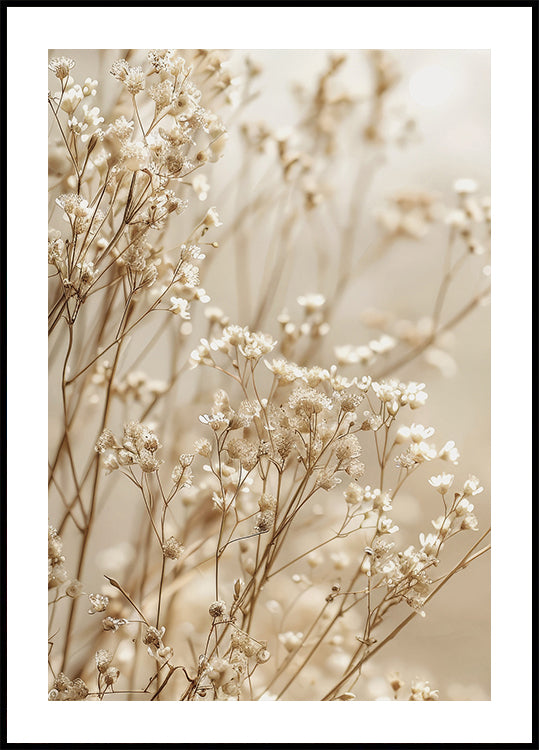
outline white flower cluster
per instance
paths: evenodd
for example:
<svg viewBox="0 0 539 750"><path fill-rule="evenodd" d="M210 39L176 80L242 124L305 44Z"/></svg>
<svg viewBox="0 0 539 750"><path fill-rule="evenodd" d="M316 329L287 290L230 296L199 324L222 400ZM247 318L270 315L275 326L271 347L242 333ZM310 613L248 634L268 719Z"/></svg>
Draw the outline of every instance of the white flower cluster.
<svg viewBox="0 0 539 750"><path fill-rule="evenodd" d="M190 359L192 367L199 365L216 366L213 357L213 352L220 352L232 358L238 350L244 358L256 364L263 355L271 351L277 343L270 335L260 332L251 332L248 328L235 325L230 325L223 329L221 336L210 340L202 339L199 345L191 354Z"/></svg>
<svg viewBox="0 0 539 750"><path fill-rule="evenodd" d="M158 438L148 427L138 422L132 421L125 425L122 439L120 443L108 428L103 431L96 442L95 449L98 453L103 454L110 451L103 462L108 473L122 466L138 464L145 473L151 473L157 470L162 462L155 456L156 452L161 446Z"/></svg>

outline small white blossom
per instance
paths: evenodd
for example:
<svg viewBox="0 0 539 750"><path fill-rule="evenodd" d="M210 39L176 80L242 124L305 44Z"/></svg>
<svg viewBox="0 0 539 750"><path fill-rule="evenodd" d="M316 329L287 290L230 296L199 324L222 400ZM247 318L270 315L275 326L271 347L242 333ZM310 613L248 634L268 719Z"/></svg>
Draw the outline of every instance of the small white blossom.
<svg viewBox="0 0 539 750"><path fill-rule="evenodd" d="M182 298L174 297L174 296L170 298L171 305L169 309L173 313L180 316L183 320L190 320L189 304L188 300Z"/></svg>
<svg viewBox="0 0 539 750"><path fill-rule="evenodd" d="M478 478L474 476L470 476L464 484L463 492L465 496L472 496L482 493L484 488L480 486L480 482Z"/></svg>
<svg viewBox="0 0 539 750"><path fill-rule="evenodd" d="M468 195L476 193L478 189L478 185L476 181L470 178L460 178L455 181L453 187L456 193L460 195Z"/></svg>
<svg viewBox="0 0 539 750"><path fill-rule="evenodd" d="M438 453L438 457L442 459L450 462L457 466L460 457L460 453L456 447L454 441L448 441L442 448Z"/></svg>
<svg viewBox="0 0 539 750"><path fill-rule="evenodd" d="M321 308L326 304L326 300L323 294L317 293L311 293L297 298L297 301L300 306L305 308L306 313L308 314L312 313Z"/></svg>
<svg viewBox="0 0 539 750"><path fill-rule="evenodd" d="M429 480L429 484L442 494L444 494L448 491L452 484L454 480L454 475L444 473L439 475L431 477Z"/></svg>
<svg viewBox="0 0 539 750"><path fill-rule="evenodd" d="M193 177L192 186L200 201L204 201L208 196L208 192L210 188L206 175L198 174Z"/></svg>

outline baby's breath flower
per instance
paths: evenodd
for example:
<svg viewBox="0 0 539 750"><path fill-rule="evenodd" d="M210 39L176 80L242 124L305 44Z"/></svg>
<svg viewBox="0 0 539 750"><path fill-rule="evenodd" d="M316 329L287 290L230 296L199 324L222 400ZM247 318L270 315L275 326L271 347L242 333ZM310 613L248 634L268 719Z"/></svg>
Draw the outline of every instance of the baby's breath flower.
<svg viewBox="0 0 539 750"><path fill-rule="evenodd" d="M104 673L103 676L104 681L107 686L111 686L113 684L118 680L120 673L119 669L117 667L109 666Z"/></svg>
<svg viewBox="0 0 539 750"><path fill-rule="evenodd" d="M411 692L409 700L414 701L431 701L438 700L439 698L438 690L433 690L427 681L421 681L417 680L412 682L411 687Z"/></svg>
<svg viewBox="0 0 539 750"><path fill-rule="evenodd" d="M287 631L279 634L278 638L285 648L289 653L294 651L298 649L302 645L304 636L302 632Z"/></svg>
<svg viewBox="0 0 539 750"><path fill-rule="evenodd" d="M425 428L422 424L417 425L413 424L409 427L403 426L399 428L395 437L395 442L400 443L409 440L418 443L426 440L434 434L435 430L431 427ZM446 444L445 448L450 444Z"/></svg>
<svg viewBox="0 0 539 750"><path fill-rule="evenodd" d="M298 365L287 361L283 359L274 359L271 363L267 360L264 360L264 363L269 370L275 374L281 384L286 384L294 382L297 379L301 377L301 370Z"/></svg>
<svg viewBox="0 0 539 750"><path fill-rule="evenodd" d="M254 528L254 532L258 534L266 533L271 530L274 522L274 512L270 510L257 514L257 519Z"/></svg>
<svg viewBox="0 0 539 750"><path fill-rule="evenodd" d="M442 459L450 462L457 466L460 457L460 453L456 447L454 441L447 441L439 452L438 457Z"/></svg>
<svg viewBox="0 0 539 750"><path fill-rule="evenodd" d="M57 58L52 58L49 63L49 68L54 74L58 79L63 80L69 76L71 70L75 65L75 61L70 58L66 57L59 57Z"/></svg>
<svg viewBox="0 0 539 750"><path fill-rule="evenodd" d="M96 442L95 449L98 453L102 454L108 449L114 448L118 446L117 442L113 434L109 428L105 428L101 434Z"/></svg>
<svg viewBox="0 0 539 750"><path fill-rule="evenodd" d="M473 514L467 514L462 520L460 528L463 530L470 530L477 531L479 527L478 521L477 517Z"/></svg>
<svg viewBox="0 0 539 750"><path fill-rule="evenodd" d="M184 550L183 546L180 543L174 536L170 536L163 545L163 553L165 557L174 560L176 560L180 558Z"/></svg>
<svg viewBox="0 0 539 750"><path fill-rule="evenodd" d="M453 187L456 193L460 195L468 195L476 193L478 189L478 185L476 181L470 178L460 178L455 181Z"/></svg>
<svg viewBox="0 0 539 750"><path fill-rule="evenodd" d="M305 309L306 314L311 314L320 309L323 308L326 302L324 295L317 293L311 293L297 298L298 304Z"/></svg>
<svg viewBox="0 0 539 750"><path fill-rule="evenodd" d="M229 426L229 420L220 412L210 415L203 415L199 416L200 422L209 426L216 432L220 431L224 429Z"/></svg>
<svg viewBox="0 0 539 750"><path fill-rule="evenodd" d="M170 299L171 306L169 307L170 311L179 316L185 320L190 320L191 316L189 310L189 301L185 299L172 296Z"/></svg>
<svg viewBox="0 0 539 750"><path fill-rule="evenodd" d="M116 455L112 454L108 454L103 461L103 465L105 469L106 474L109 474L120 467L120 463Z"/></svg>
<svg viewBox="0 0 539 750"><path fill-rule="evenodd" d="M211 617L215 618L224 616L226 613L226 603L222 600L216 600L210 605L208 610Z"/></svg>
<svg viewBox="0 0 539 750"><path fill-rule="evenodd" d="M91 78L86 78L82 87L84 97L95 96L97 92L98 81Z"/></svg>
<svg viewBox="0 0 539 750"><path fill-rule="evenodd" d="M79 84L75 84L65 92L60 104L61 109L65 111L71 117L84 97L82 89Z"/></svg>
<svg viewBox="0 0 539 750"><path fill-rule="evenodd" d="M396 693L403 687L405 683L399 677L398 673L388 675L389 683L393 691Z"/></svg>
<svg viewBox="0 0 539 750"><path fill-rule="evenodd" d="M153 49L148 51L148 60L156 72L169 71L171 67L171 59L173 55L173 50L169 49Z"/></svg>
<svg viewBox="0 0 539 750"><path fill-rule="evenodd" d="M161 465L162 461L156 458L150 451L142 450L139 455L137 462L141 468L143 472L147 473L151 473L156 472L160 465Z"/></svg>
<svg viewBox="0 0 539 750"><path fill-rule="evenodd" d="M215 207L211 207L207 212L201 223L205 227L209 228L213 226L218 227L222 225L218 214Z"/></svg>
<svg viewBox="0 0 539 750"><path fill-rule="evenodd" d="M353 481L346 489L343 494L345 498L346 503L351 506L354 506L358 504L362 501L364 497L364 493L363 488Z"/></svg>
<svg viewBox="0 0 539 750"><path fill-rule="evenodd" d="M78 597L82 592L83 587L81 582L76 579L72 579L67 586L65 591L66 595L72 598Z"/></svg>
<svg viewBox="0 0 539 750"><path fill-rule="evenodd" d="M258 360L265 354L271 351L275 347L277 342L269 335L260 332L254 333L248 332L245 337L245 341L239 348L244 357L249 360Z"/></svg>
<svg viewBox="0 0 539 750"><path fill-rule="evenodd" d="M192 186L200 201L204 201L208 196L208 192L210 188L208 181L206 176L201 174L196 174L193 178L192 182Z"/></svg>
<svg viewBox="0 0 539 750"><path fill-rule="evenodd" d="M311 417L312 415L321 413L325 409L331 409L333 405L330 399L323 393L312 388L304 386L298 386L289 397L288 402L291 409L299 416Z"/></svg>
<svg viewBox="0 0 539 750"><path fill-rule="evenodd" d="M379 520L377 526L379 534L391 534L396 533L399 529L399 527L393 523L393 522L389 517L382 515Z"/></svg>
<svg viewBox="0 0 539 750"><path fill-rule="evenodd" d="M88 695L89 691L85 683L80 677L72 681L61 671L57 676L53 684L53 688L49 693L48 700L69 701L73 701L84 700Z"/></svg>
<svg viewBox="0 0 539 750"><path fill-rule="evenodd" d="M173 97L173 83L169 80L165 80L153 85L152 85L148 91L148 96L155 101L156 112L158 112L167 107L172 103Z"/></svg>
<svg viewBox="0 0 539 750"><path fill-rule="evenodd" d="M322 469L318 472L315 483L315 488L320 488L328 491L332 489L336 486L341 483L342 480L336 476L334 468L329 467Z"/></svg>
<svg viewBox="0 0 539 750"><path fill-rule="evenodd" d="M196 454L205 457L209 457L211 454L211 443L205 438L201 438L203 439L196 440L193 447Z"/></svg>
<svg viewBox="0 0 539 750"><path fill-rule="evenodd" d="M428 397L428 395L424 390L425 384L421 383L410 382L405 387L400 399L402 405L407 404L413 409L419 408L425 404Z"/></svg>
<svg viewBox="0 0 539 750"><path fill-rule="evenodd" d="M122 626L128 624L128 620L123 618L117 619L109 616L102 620L102 626L104 631L111 631L115 632Z"/></svg>
<svg viewBox="0 0 539 750"><path fill-rule="evenodd" d="M470 476L464 484L463 491L465 496L472 496L482 493L484 488L480 486L480 480L474 476Z"/></svg>
<svg viewBox="0 0 539 750"><path fill-rule="evenodd" d="M337 441L336 452L337 458L342 461L347 459L356 458L361 455L362 449L356 436L352 434L349 434L342 437Z"/></svg>
<svg viewBox="0 0 539 750"><path fill-rule="evenodd" d="M448 491L452 484L454 480L454 475L444 473L439 475L431 477L429 480L429 484L442 494L444 494Z"/></svg>
<svg viewBox="0 0 539 750"><path fill-rule="evenodd" d="M112 654L108 650L104 649L99 649L95 654L95 661L97 670L101 673L105 673L112 660Z"/></svg>
<svg viewBox="0 0 539 750"><path fill-rule="evenodd" d="M438 536L442 539L446 537L449 532L451 528L451 519L447 517L441 516L431 522L434 528L438 532Z"/></svg>
<svg viewBox="0 0 539 750"><path fill-rule="evenodd" d="M105 611L109 603L109 599L107 596L99 594L89 594L88 597L93 609L89 609L89 614L92 614Z"/></svg>
<svg viewBox="0 0 539 750"><path fill-rule="evenodd" d="M143 169L148 165L149 159L149 153L147 148L143 142L132 142L124 141L122 146L121 155L122 163L128 170L135 171Z"/></svg>
<svg viewBox="0 0 539 750"><path fill-rule="evenodd" d="M123 115L116 119L109 127L109 131L118 138L122 142L126 141L130 138L134 131L134 122L131 120L128 121Z"/></svg>
<svg viewBox="0 0 539 750"><path fill-rule="evenodd" d="M433 554L437 549L439 544L438 536L434 534L430 533L425 535L424 533L420 533L419 538L421 546L422 551L429 555Z"/></svg>
<svg viewBox="0 0 539 750"><path fill-rule="evenodd" d="M113 63L110 71L111 75L121 82L125 81L129 70L129 65L125 59L120 59Z"/></svg>
<svg viewBox="0 0 539 750"><path fill-rule="evenodd" d="M236 628L231 635L231 644L232 648L241 651L245 656L249 658L256 655L264 646L252 638L245 632Z"/></svg>

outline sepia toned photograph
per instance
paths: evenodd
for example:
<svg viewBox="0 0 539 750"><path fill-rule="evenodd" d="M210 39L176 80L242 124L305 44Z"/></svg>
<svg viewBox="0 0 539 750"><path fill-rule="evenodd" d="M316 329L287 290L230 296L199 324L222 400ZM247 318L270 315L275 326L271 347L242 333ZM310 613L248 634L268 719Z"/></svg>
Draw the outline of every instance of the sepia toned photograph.
<svg viewBox="0 0 539 750"><path fill-rule="evenodd" d="M49 389L48 420L48 700L93 702L212 701L489 701L491 696L490 613L490 226L490 51L482 49L180 49L65 49L49 49L48 137Z"/></svg>
<svg viewBox="0 0 539 750"><path fill-rule="evenodd" d="M505 6L212 7L36 6L2 4L6 37L6 595L4 744L213 747L382 745L534 743L533 614L533 372L533 24L536 2ZM48 584L45 580L45 525L47 529Z"/></svg>

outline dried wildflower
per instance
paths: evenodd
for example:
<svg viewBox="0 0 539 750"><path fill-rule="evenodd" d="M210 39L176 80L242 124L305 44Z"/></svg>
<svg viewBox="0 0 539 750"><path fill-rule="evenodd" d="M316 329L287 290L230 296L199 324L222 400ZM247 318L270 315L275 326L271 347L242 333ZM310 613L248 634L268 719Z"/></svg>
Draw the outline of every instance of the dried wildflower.
<svg viewBox="0 0 539 750"><path fill-rule="evenodd" d="M159 647L162 643L162 638L165 632L165 628L163 627L158 630L152 626L147 626L146 630L143 637L143 642L145 645Z"/></svg>
<svg viewBox="0 0 539 750"><path fill-rule="evenodd" d="M267 533L272 529L275 515L273 510L267 510L262 512L257 515L256 522L254 528L254 533Z"/></svg>
<svg viewBox="0 0 539 750"><path fill-rule="evenodd" d="M400 690L405 684L400 678L397 672L388 676L389 683L394 693L398 693L399 689Z"/></svg>
<svg viewBox="0 0 539 750"><path fill-rule="evenodd" d="M51 70L58 79L63 80L69 76L71 70L75 65L75 61L70 58L66 57L59 57L57 58L52 58L49 62L49 70Z"/></svg>
<svg viewBox="0 0 539 750"><path fill-rule="evenodd" d="M82 89L77 83L66 90L61 100L60 107L71 117L84 97Z"/></svg>
<svg viewBox="0 0 539 750"><path fill-rule="evenodd" d="M226 613L226 603L222 600L215 600L209 607L209 613L212 618L218 617L223 617Z"/></svg>
<svg viewBox="0 0 539 750"><path fill-rule="evenodd" d="M336 476L335 467L328 467L318 471L315 482L315 488L320 488L329 491L342 482L342 480Z"/></svg>
<svg viewBox="0 0 539 750"><path fill-rule="evenodd" d="M464 483L463 492L465 496L474 496L483 492L484 488L480 486L480 481L474 476L470 476L466 482Z"/></svg>
<svg viewBox="0 0 539 750"><path fill-rule="evenodd" d="M112 655L109 650L103 649L99 649L95 654L95 661L98 672L103 673L107 670L112 660Z"/></svg>
<svg viewBox="0 0 539 750"><path fill-rule="evenodd" d="M64 566L65 561L65 557L62 553L63 549L62 541L54 527L49 524L48 531L48 589L60 587L68 579L68 573Z"/></svg>
<svg viewBox="0 0 539 750"><path fill-rule="evenodd" d="M225 659L221 658L214 658L210 663L207 673L207 675L216 690L222 690L225 695L236 696L239 694L240 686L240 674L233 664Z"/></svg>
<svg viewBox="0 0 539 750"><path fill-rule="evenodd" d="M124 618L120 618L118 619L110 617L102 619L102 626L104 631L110 631L115 632L122 626L128 624L128 620Z"/></svg>
<svg viewBox="0 0 539 750"><path fill-rule="evenodd" d="M113 685L117 681L119 677L120 673L119 669L115 667L109 666L103 674L103 679L106 685L109 686Z"/></svg>
<svg viewBox="0 0 539 750"><path fill-rule="evenodd" d="M383 534L391 534L395 533L399 530L398 526L394 524L390 518L384 515L381 515L378 521L377 527L378 533Z"/></svg>
<svg viewBox="0 0 539 750"><path fill-rule="evenodd" d="M354 482L349 484L347 488L343 493L346 501L348 505L353 506L358 505L362 501L364 497L364 493L363 488L358 485L358 484Z"/></svg>
<svg viewBox="0 0 539 750"><path fill-rule="evenodd" d="M213 226L218 227L222 225L218 214L215 207L211 207L207 212L201 223L204 227L209 228Z"/></svg>
<svg viewBox="0 0 539 750"><path fill-rule="evenodd" d="M146 630L143 637L143 643L148 646L148 653L151 657L156 659L159 663L166 663L173 655L173 649L164 645L163 641L163 637L165 633L165 627L161 627L159 630L152 626L147 626Z"/></svg>
<svg viewBox="0 0 539 750"><path fill-rule="evenodd" d="M256 361L269 352L276 346L276 341L269 335L258 332L256 333L247 332L243 341L239 348L241 352L246 359Z"/></svg>
<svg viewBox="0 0 539 750"><path fill-rule="evenodd" d="M195 453L201 456L205 457L209 457L211 454L211 444L208 439L203 438L196 441L193 446Z"/></svg>
<svg viewBox="0 0 539 750"><path fill-rule="evenodd" d="M460 453L456 447L454 441L449 441L439 450L438 457L442 459L450 462L457 466L460 457Z"/></svg>
<svg viewBox="0 0 539 750"><path fill-rule="evenodd" d="M323 393L307 386L298 386L289 397L288 402L289 407L299 416L304 416L309 418L315 414L319 414L325 409L331 409L333 405L330 399Z"/></svg>
<svg viewBox="0 0 539 750"><path fill-rule="evenodd" d="M114 448L118 446L117 442L112 432L106 427L101 434L96 442L95 446L95 450L102 455L106 450Z"/></svg>
<svg viewBox="0 0 539 750"><path fill-rule="evenodd" d="M53 684L53 688L49 693L49 700L70 701L84 700L90 692L85 683L80 677L72 681L64 673L60 672L57 676Z"/></svg>
<svg viewBox="0 0 539 750"><path fill-rule="evenodd" d="M297 300L298 304L305 309L306 314L311 314L323 308L326 302L324 295L317 293L313 293L307 295L298 297Z"/></svg>
<svg viewBox="0 0 539 750"><path fill-rule="evenodd" d="M122 143L121 154L121 161L123 166L134 172L141 170L147 167L149 162L150 156L147 146L141 142L130 142L126 141Z"/></svg>
<svg viewBox="0 0 539 750"><path fill-rule="evenodd" d="M411 427L401 426L397 432L394 440L399 443L409 440L418 443L425 441L434 434L434 428L430 427L426 428L422 425L411 424Z"/></svg>
<svg viewBox="0 0 539 750"><path fill-rule="evenodd" d="M88 597L92 607L89 611L89 614L93 614L105 611L109 603L109 599L107 596L99 594L89 594Z"/></svg>
<svg viewBox="0 0 539 750"><path fill-rule="evenodd" d="M255 640L245 632L239 629L234 629L230 639L232 648L241 651L245 656L249 658L256 655L263 647L263 644Z"/></svg>
<svg viewBox="0 0 539 750"><path fill-rule="evenodd" d="M234 438L227 441L226 446L230 458L239 460L242 466L246 471L250 471L255 467L258 462L258 451L256 446L250 442L242 438Z"/></svg>
<svg viewBox="0 0 539 750"><path fill-rule="evenodd" d="M183 320L190 320L191 316L189 310L189 301L185 299L172 296L170 299L170 311L175 314L180 316Z"/></svg>
<svg viewBox="0 0 539 750"><path fill-rule="evenodd" d="M341 461L345 461L349 459L356 458L361 455L362 449L356 436L352 434L348 434L339 438L336 448L336 456Z"/></svg>
<svg viewBox="0 0 539 750"><path fill-rule="evenodd" d="M78 597L82 592L83 586L81 582L76 579L72 579L67 586L65 591L66 595L72 598Z"/></svg>
<svg viewBox="0 0 539 750"><path fill-rule="evenodd" d="M109 131L122 142L126 142L132 135L134 131L134 122L131 120L127 120L123 115L116 119L109 127Z"/></svg>
<svg viewBox="0 0 539 750"><path fill-rule="evenodd" d="M433 690L427 681L414 680L411 685L411 692L409 700L414 701L429 701L438 700L439 698L438 690Z"/></svg>
<svg viewBox="0 0 539 750"><path fill-rule="evenodd" d="M180 558L184 550L183 546L180 543L175 537L172 536L167 539L162 548L164 556L170 559L175 560Z"/></svg>
<svg viewBox="0 0 539 750"><path fill-rule="evenodd" d="M168 80L165 80L151 86L148 91L148 95L155 103L156 112L159 112L163 109L171 105L173 100L174 89L172 81Z"/></svg>
<svg viewBox="0 0 539 750"><path fill-rule="evenodd" d="M302 646L304 636L302 632L287 631L287 632L279 634L278 638L288 652L290 653L296 650Z"/></svg>
<svg viewBox="0 0 539 750"><path fill-rule="evenodd" d="M479 523L477 518L473 513L468 514L462 519L460 527L461 530L470 530L477 531L479 527Z"/></svg>
<svg viewBox="0 0 539 750"><path fill-rule="evenodd" d="M454 480L454 476L450 474L443 474L434 476L429 479L429 484L442 494L444 494L448 491L452 484Z"/></svg>
<svg viewBox="0 0 539 750"><path fill-rule="evenodd" d="M352 459L345 468L345 471L347 475L354 479L358 479L364 475L366 468L364 463L355 459Z"/></svg>
<svg viewBox="0 0 539 750"><path fill-rule="evenodd" d="M171 68L174 51L170 49L153 49L149 51L147 56L150 63L156 72L160 73L161 72L169 71Z"/></svg>

